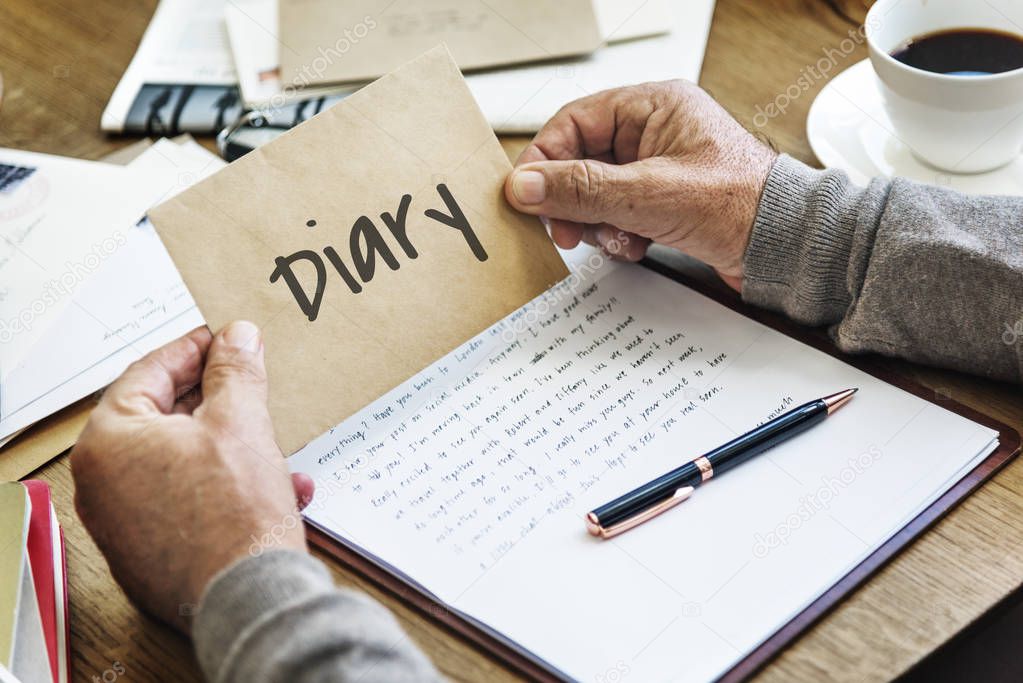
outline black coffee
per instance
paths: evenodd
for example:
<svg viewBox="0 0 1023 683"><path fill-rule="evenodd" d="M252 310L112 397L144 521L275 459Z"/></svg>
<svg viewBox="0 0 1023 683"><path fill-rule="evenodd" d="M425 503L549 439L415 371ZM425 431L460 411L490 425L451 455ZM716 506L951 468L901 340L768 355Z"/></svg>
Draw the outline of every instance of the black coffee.
<svg viewBox="0 0 1023 683"><path fill-rule="evenodd" d="M920 69L938 73L957 75L985 75L999 73L1023 67L1023 36L1000 31L981 29L954 29L935 32L914 38L892 51L891 56L901 62Z"/></svg>

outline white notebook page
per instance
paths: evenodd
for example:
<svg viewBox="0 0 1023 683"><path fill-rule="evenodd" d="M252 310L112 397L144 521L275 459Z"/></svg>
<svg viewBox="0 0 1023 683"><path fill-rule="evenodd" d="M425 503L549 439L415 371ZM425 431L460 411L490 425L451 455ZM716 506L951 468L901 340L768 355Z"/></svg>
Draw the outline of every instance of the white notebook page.
<svg viewBox="0 0 1023 683"><path fill-rule="evenodd" d="M403 574L451 607L512 640L569 677L593 680L615 676L646 681L699 681L719 676L821 594L995 448L996 433L857 370L642 267L624 265L595 282L570 278L323 435L290 459L292 471L306 472L317 481L317 496L306 512L309 522ZM700 488L687 503L611 541L586 535L585 512L794 406L849 387L861 389L853 401L824 423Z"/></svg>

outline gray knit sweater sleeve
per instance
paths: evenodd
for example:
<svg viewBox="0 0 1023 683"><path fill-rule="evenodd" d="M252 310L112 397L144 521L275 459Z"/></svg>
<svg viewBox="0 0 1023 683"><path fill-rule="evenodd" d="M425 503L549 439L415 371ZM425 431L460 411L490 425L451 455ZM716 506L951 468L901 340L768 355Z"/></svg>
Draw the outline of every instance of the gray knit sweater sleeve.
<svg viewBox="0 0 1023 683"><path fill-rule="evenodd" d="M783 154L771 171L763 193L745 259L743 298L750 303L779 311L806 325L829 325L838 346L848 352L875 352L1015 382L1023 381L1023 198L967 195L902 179L875 179L865 189L852 184L842 171L817 171Z"/></svg>
<svg viewBox="0 0 1023 683"><path fill-rule="evenodd" d="M363 595L335 587L325 567L314 558L296 551L277 550L241 560L214 577L204 593L193 626L193 638L198 659L207 680L213 683L285 682L304 683L333 681L388 682L428 682L441 678L384 607Z"/></svg>

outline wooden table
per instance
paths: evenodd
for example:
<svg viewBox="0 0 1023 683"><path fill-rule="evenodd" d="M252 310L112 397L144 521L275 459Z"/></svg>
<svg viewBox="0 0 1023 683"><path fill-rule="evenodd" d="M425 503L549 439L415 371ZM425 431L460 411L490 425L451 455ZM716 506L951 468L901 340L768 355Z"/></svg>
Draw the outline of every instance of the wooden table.
<svg viewBox="0 0 1023 683"><path fill-rule="evenodd" d="M769 666L760 677L766 681L886 680L901 672L961 630L1020 584L1023 568L1023 461L1016 461L940 523ZM131 142L99 132L100 113L132 55L157 0L5 0L0 6L0 66L6 91L0 118L0 145L95 159ZM753 2L718 0L701 83L745 124L803 74L805 67L831 55L834 74L865 57L865 46L846 40L866 8L855 0L780 0ZM35 474L52 485L59 518L67 534L73 663L75 680L113 680L122 669L125 680L196 680L200 677L187 640L136 612L111 579L104 561L75 516L68 457L62 456ZM392 608L413 640L454 680L511 680L515 677L499 665L338 566L332 565L337 582L365 590ZM1023 431L1023 399L1019 388L891 360L890 365L942 394L989 413ZM823 80L813 80L809 89L791 100L786 114L770 119L761 130L777 148L807 162L815 162L804 135L806 111ZM509 140L510 151L522 146L523 140Z"/></svg>

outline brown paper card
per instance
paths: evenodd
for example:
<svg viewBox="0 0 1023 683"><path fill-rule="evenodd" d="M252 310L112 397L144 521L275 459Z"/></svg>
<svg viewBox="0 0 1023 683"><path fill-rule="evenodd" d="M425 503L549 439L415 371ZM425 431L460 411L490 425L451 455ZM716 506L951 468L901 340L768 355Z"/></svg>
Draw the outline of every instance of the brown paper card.
<svg viewBox="0 0 1023 683"><path fill-rule="evenodd" d="M488 3L475 0L286 0L279 0L279 51L282 82L298 88L313 84L364 81L381 76L443 41L447 45L462 70L549 59L592 52L602 43L592 0L518 0L506 3Z"/></svg>
<svg viewBox="0 0 1023 683"><path fill-rule="evenodd" d="M512 167L447 51L441 46L374 83L154 209L149 215L212 330L236 319L249 319L262 327L270 382L270 410L281 446L289 454L539 294L568 273L539 221L513 211L503 198L502 182ZM364 266L362 278L352 252L352 234L356 235L355 251L373 253L374 273ZM401 207L406 209L404 246L386 221L400 222ZM294 255L293 278L301 293L297 297L287 282L289 270L279 265ZM333 254L358 293L345 280L327 254ZM380 251L367 251L367 245L379 241Z"/></svg>
<svg viewBox="0 0 1023 683"><path fill-rule="evenodd" d="M54 458L73 446L87 421L92 409L96 404L95 398L91 396L82 399L33 425L17 436L0 451L0 480L13 480L25 477Z"/></svg>

